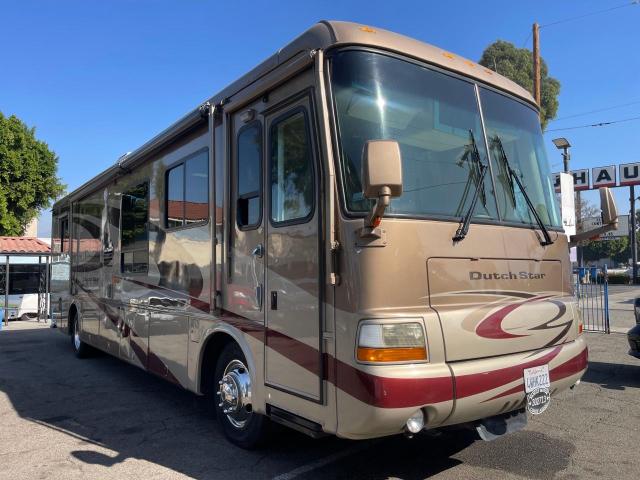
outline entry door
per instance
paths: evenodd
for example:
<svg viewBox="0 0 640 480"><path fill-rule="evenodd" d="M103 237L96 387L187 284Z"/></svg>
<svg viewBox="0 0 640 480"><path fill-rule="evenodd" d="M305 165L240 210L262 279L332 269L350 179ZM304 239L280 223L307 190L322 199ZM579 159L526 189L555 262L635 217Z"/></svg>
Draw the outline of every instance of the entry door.
<svg viewBox="0 0 640 480"><path fill-rule="evenodd" d="M318 196L318 174L309 98L305 96L292 103L287 101L287 106L268 113L265 118L266 146L265 178L267 195L264 210L267 227L266 268L266 347L265 351L266 381L268 385L316 400L320 400L321 384L320 320L321 310L319 227L320 211Z"/></svg>
<svg viewBox="0 0 640 480"><path fill-rule="evenodd" d="M264 155L263 120L259 112L262 103L255 103L230 116L231 147L231 165L230 192L231 206L228 260L228 289L225 306L230 312L244 319L243 324L253 332L262 330L264 323L264 272L265 234L263 208L264 201L263 188L263 159ZM253 353L261 355L261 351ZM258 349L264 348L259 344Z"/></svg>

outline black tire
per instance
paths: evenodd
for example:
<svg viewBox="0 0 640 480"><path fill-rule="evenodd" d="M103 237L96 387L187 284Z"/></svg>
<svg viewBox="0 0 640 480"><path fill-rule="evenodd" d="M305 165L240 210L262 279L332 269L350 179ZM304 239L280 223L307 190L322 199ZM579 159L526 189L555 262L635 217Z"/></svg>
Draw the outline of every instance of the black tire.
<svg viewBox="0 0 640 480"><path fill-rule="evenodd" d="M91 347L80 339L80 323L78 320L77 314L74 314L70 321L70 334L71 344L75 354L77 358L86 358L90 355L91 351Z"/></svg>
<svg viewBox="0 0 640 480"><path fill-rule="evenodd" d="M230 442L244 449L253 449L259 446L264 440L267 433L269 421L265 416L252 411L252 408L242 408L236 413L229 415L223 411L225 406L221 406L221 387L220 383L229 367L241 372L242 368L234 368L240 365L246 369L247 362L241 348L233 341L224 347L217 361L213 377L208 390L209 401L213 403L213 409L225 436Z"/></svg>

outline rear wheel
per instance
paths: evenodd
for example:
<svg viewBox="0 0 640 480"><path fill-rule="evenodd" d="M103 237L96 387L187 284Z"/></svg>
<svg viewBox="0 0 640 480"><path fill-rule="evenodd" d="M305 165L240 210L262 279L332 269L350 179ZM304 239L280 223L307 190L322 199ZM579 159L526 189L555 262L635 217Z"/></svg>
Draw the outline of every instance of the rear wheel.
<svg viewBox="0 0 640 480"><path fill-rule="evenodd" d="M268 422L267 418L253 411L251 392L251 379L245 358L239 346L235 343L227 344L218 358L210 391L217 419L227 439L236 445L246 449L252 449L259 445L265 436Z"/></svg>
<svg viewBox="0 0 640 480"><path fill-rule="evenodd" d="M71 342L75 353L78 358L85 358L89 355L90 351L90 346L81 340L80 333L80 324L77 314L73 316L72 321Z"/></svg>

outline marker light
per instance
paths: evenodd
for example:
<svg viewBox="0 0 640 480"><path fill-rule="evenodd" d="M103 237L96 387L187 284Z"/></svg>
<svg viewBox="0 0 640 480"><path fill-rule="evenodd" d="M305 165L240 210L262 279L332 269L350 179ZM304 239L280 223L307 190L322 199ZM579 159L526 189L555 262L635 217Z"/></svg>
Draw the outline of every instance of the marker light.
<svg viewBox="0 0 640 480"><path fill-rule="evenodd" d="M409 432L414 434L419 432L423 429L424 425L424 415L421 409L420 409L415 412L409 418L406 423L406 428Z"/></svg>
<svg viewBox="0 0 640 480"><path fill-rule="evenodd" d="M579 306L578 305L576 309L577 325L577 330L578 336L582 334L584 330L584 324L581 310Z"/></svg>
<svg viewBox="0 0 640 480"><path fill-rule="evenodd" d="M359 334L357 353L357 360L368 362L393 362L422 361L427 360L427 355L424 332L421 324L416 322L410 323L396 323L380 324L366 323L361 326Z"/></svg>

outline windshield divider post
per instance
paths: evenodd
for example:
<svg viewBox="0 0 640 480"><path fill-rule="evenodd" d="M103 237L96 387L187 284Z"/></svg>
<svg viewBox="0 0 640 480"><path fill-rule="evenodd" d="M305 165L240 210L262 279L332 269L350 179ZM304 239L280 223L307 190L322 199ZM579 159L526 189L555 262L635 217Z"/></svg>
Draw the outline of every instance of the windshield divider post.
<svg viewBox="0 0 640 480"><path fill-rule="evenodd" d="M483 107L481 100L479 86L478 84L474 82L474 86L481 125L482 135L484 141L487 163L490 175L492 189L494 193L493 200L495 202L496 212L498 222L502 222L503 220L500 209L498 205L496 184L492 161L491 162L488 135L486 128Z"/></svg>

